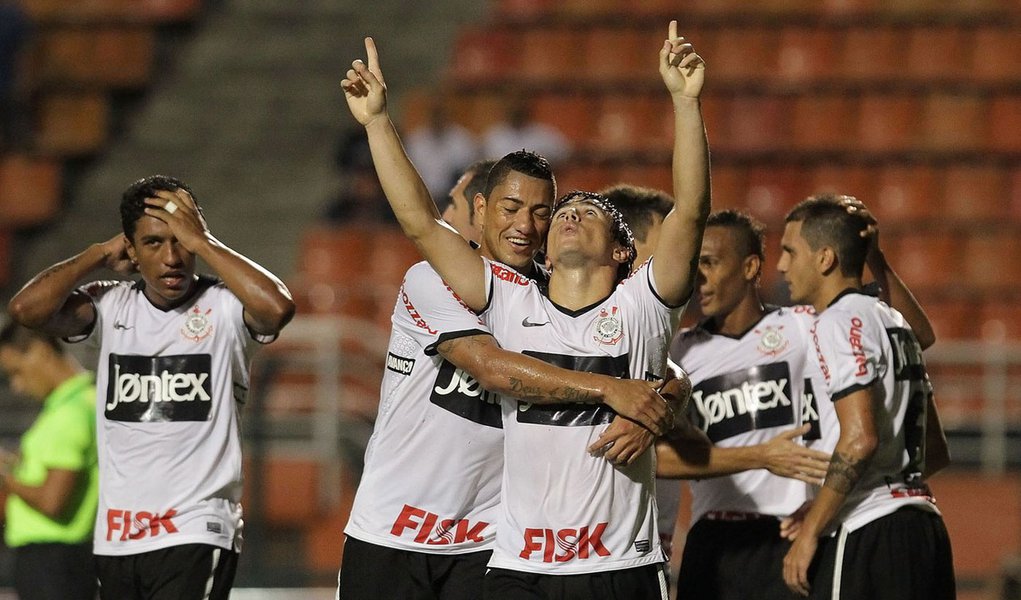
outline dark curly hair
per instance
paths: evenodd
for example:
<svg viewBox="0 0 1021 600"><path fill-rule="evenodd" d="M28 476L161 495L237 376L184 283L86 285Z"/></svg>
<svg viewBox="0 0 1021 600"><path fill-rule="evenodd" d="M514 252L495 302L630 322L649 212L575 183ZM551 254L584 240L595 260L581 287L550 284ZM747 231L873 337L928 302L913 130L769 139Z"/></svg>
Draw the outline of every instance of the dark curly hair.
<svg viewBox="0 0 1021 600"><path fill-rule="evenodd" d="M120 210L122 229L129 241L133 241L137 222L145 213L145 199L154 197L158 191L170 191L183 190L187 192L195 199L195 195L188 186L181 181L173 177L162 175L153 175L134 182L124 192L121 199Z"/></svg>

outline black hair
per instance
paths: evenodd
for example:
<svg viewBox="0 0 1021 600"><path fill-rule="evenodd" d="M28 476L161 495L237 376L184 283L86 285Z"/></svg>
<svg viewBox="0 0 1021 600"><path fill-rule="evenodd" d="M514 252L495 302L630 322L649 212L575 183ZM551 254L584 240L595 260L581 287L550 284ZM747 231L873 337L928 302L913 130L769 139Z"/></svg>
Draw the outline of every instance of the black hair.
<svg viewBox="0 0 1021 600"><path fill-rule="evenodd" d="M660 219L664 218L674 206L674 200L670 195L660 190L627 184L620 184L600 190L600 194L604 196L622 213L636 240L644 243L653 224L653 215L659 215Z"/></svg>
<svg viewBox="0 0 1021 600"><path fill-rule="evenodd" d="M465 170L465 175L470 174L471 178L465 187L464 194L468 204L469 224L474 224L474 198L479 192L486 196L486 189L490 173L497 161L490 159L476 161Z"/></svg>
<svg viewBox="0 0 1021 600"><path fill-rule="evenodd" d="M742 246L739 250L740 256L744 257L754 255L765 261L765 244L764 240L765 226L759 221L747 213L731 209L726 209L709 214L705 227L724 227L732 229L738 233Z"/></svg>
<svg viewBox="0 0 1021 600"><path fill-rule="evenodd" d="M135 232L137 221L145 214L145 199L154 197L158 191L170 191L183 190L187 192L195 199L194 193L181 181L173 177L162 175L153 175L134 182L123 192L120 207L122 229L129 242L133 242L133 236Z"/></svg>
<svg viewBox="0 0 1021 600"><path fill-rule="evenodd" d="M590 203L596 206L611 218L610 231L614 241L625 247L628 253L628 259L618 267L617 281L621 281L631 273L634 260L637 254L634 241L634 236L622 213L603 195L596 193L576 190L569 192L557 200L553 208L552 214L554 215L562 208L568 204L581 201Z"/></svg>
<svg viewBox="0 0 1021 600"><path fill-rule="evenodd" d="M543 156L526 150L521 150L507 154L495 163L491 169L487 178L484 195L488 200L494 188L504 181L512 171L534 178L549 181L553 187L553 195L556 196L556 181L549 163Z"/></svg>
<svg viewBox="0 0 1021 600"><path fill-rule="evenodd" d="M63 355L65 350L56 337L33 330L23 326L11 319L0 330L0 348L10 347L22 352L26 351L30 343L34 340L40 341L51 347L58 354Z"/></svg>
<svg viewBox="0 0 1021 600"><path fill-rule="evenodd" d="M870 224L859 212L848 212L845 202L853 197L834 194L824 194L807 198L794 207L787 215L785 223L802 222L801 235L813 251L825 246L829 246L834 249L842 274L847 277L862 277L870 241L861 234Z"/></svg>

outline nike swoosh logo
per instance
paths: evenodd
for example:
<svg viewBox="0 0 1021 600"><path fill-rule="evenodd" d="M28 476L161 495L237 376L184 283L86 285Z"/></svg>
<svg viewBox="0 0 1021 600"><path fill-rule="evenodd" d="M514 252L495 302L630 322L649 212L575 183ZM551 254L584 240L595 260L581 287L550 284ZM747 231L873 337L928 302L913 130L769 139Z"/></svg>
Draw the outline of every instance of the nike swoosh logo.
<svg viewBox="0 0 1021 600"><path fill-rule="evenodd" d="M118 321L114 323L114 329L118 329L125 330L133 329L135 327L126 325L123 323Z"/></svg>
<svg viewBox="0 0 1021 600"><path fill-rule="evenodd" d="M528 320L528 317L525 317L521 323L523 327L538 327L548 325L549 321L540 323L536 322L532 322Z"/></svg>

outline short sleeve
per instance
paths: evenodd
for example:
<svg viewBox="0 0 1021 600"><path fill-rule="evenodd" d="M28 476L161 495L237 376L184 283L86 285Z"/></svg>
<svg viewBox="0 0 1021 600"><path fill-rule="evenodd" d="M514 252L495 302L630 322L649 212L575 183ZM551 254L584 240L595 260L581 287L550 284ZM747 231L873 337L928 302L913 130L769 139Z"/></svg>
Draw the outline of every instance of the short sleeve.
<svg viewBox="0 0 1021 600"><path fill-rule="evenodd" d="M46 443L39 444L34 450L35 460L48 469L83 470L94 460L95 451L95 418L94 409L88 404L76 398L74 402L65 403L51 414L47 415L44 423ZM90 389L89 393L94 397L94 391Z"/></svg>
<svg viewBox="0 0 1021 600"><path fill-rule="evenodd" d="M470 335L489 334L490 330L480 319L449 287L427 263L417 263L407 272L398 296L394 317L395 326L425 348L426 355L434 355L438 344L447 340Z"/></svg>
<svg viewBox="0 0 1021 600"><path fill-rule="evenodd" d="M872 385L878 375L878 366L882 358L881 332L873 331L874 327L869 327L869 321L861 316L849 311L830 309L822 313L816 321L812 337L822 375L830 398L834 402L854 392Z"/></svg>

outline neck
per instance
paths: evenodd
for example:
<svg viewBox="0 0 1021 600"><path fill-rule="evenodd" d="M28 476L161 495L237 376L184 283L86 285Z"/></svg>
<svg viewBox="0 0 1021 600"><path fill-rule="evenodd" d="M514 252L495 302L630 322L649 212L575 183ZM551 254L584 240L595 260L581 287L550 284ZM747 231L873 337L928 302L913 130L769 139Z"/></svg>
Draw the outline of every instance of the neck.
<svg viewBox="0 0 1021 600"><path fill-rule="evenodd" d="M616 284L616 267L600 267L595 269L580 267L566 267L561 265L556 267L551 274L549 288L549 298L558 305L571 310L575 310L589 306L609 296Z"/></svg>
<svg viewBox="0 0 1021 600"><path fill-rule="evenodd" d="M713 321L719 334L734 336L742 334L762 318L765 311L757 292L753 290L744 296L740 302L731 310L727 313L713 317Z"/></svg>
<svg viewBox="0 0 1021 600"><path fill-rule="evenodd" d="M850 288L855 289L862 289L861 277L847 277L840 274L825 278L815 297L811 301L816 313L820 313L824 310L845 290Z"/></svg>

